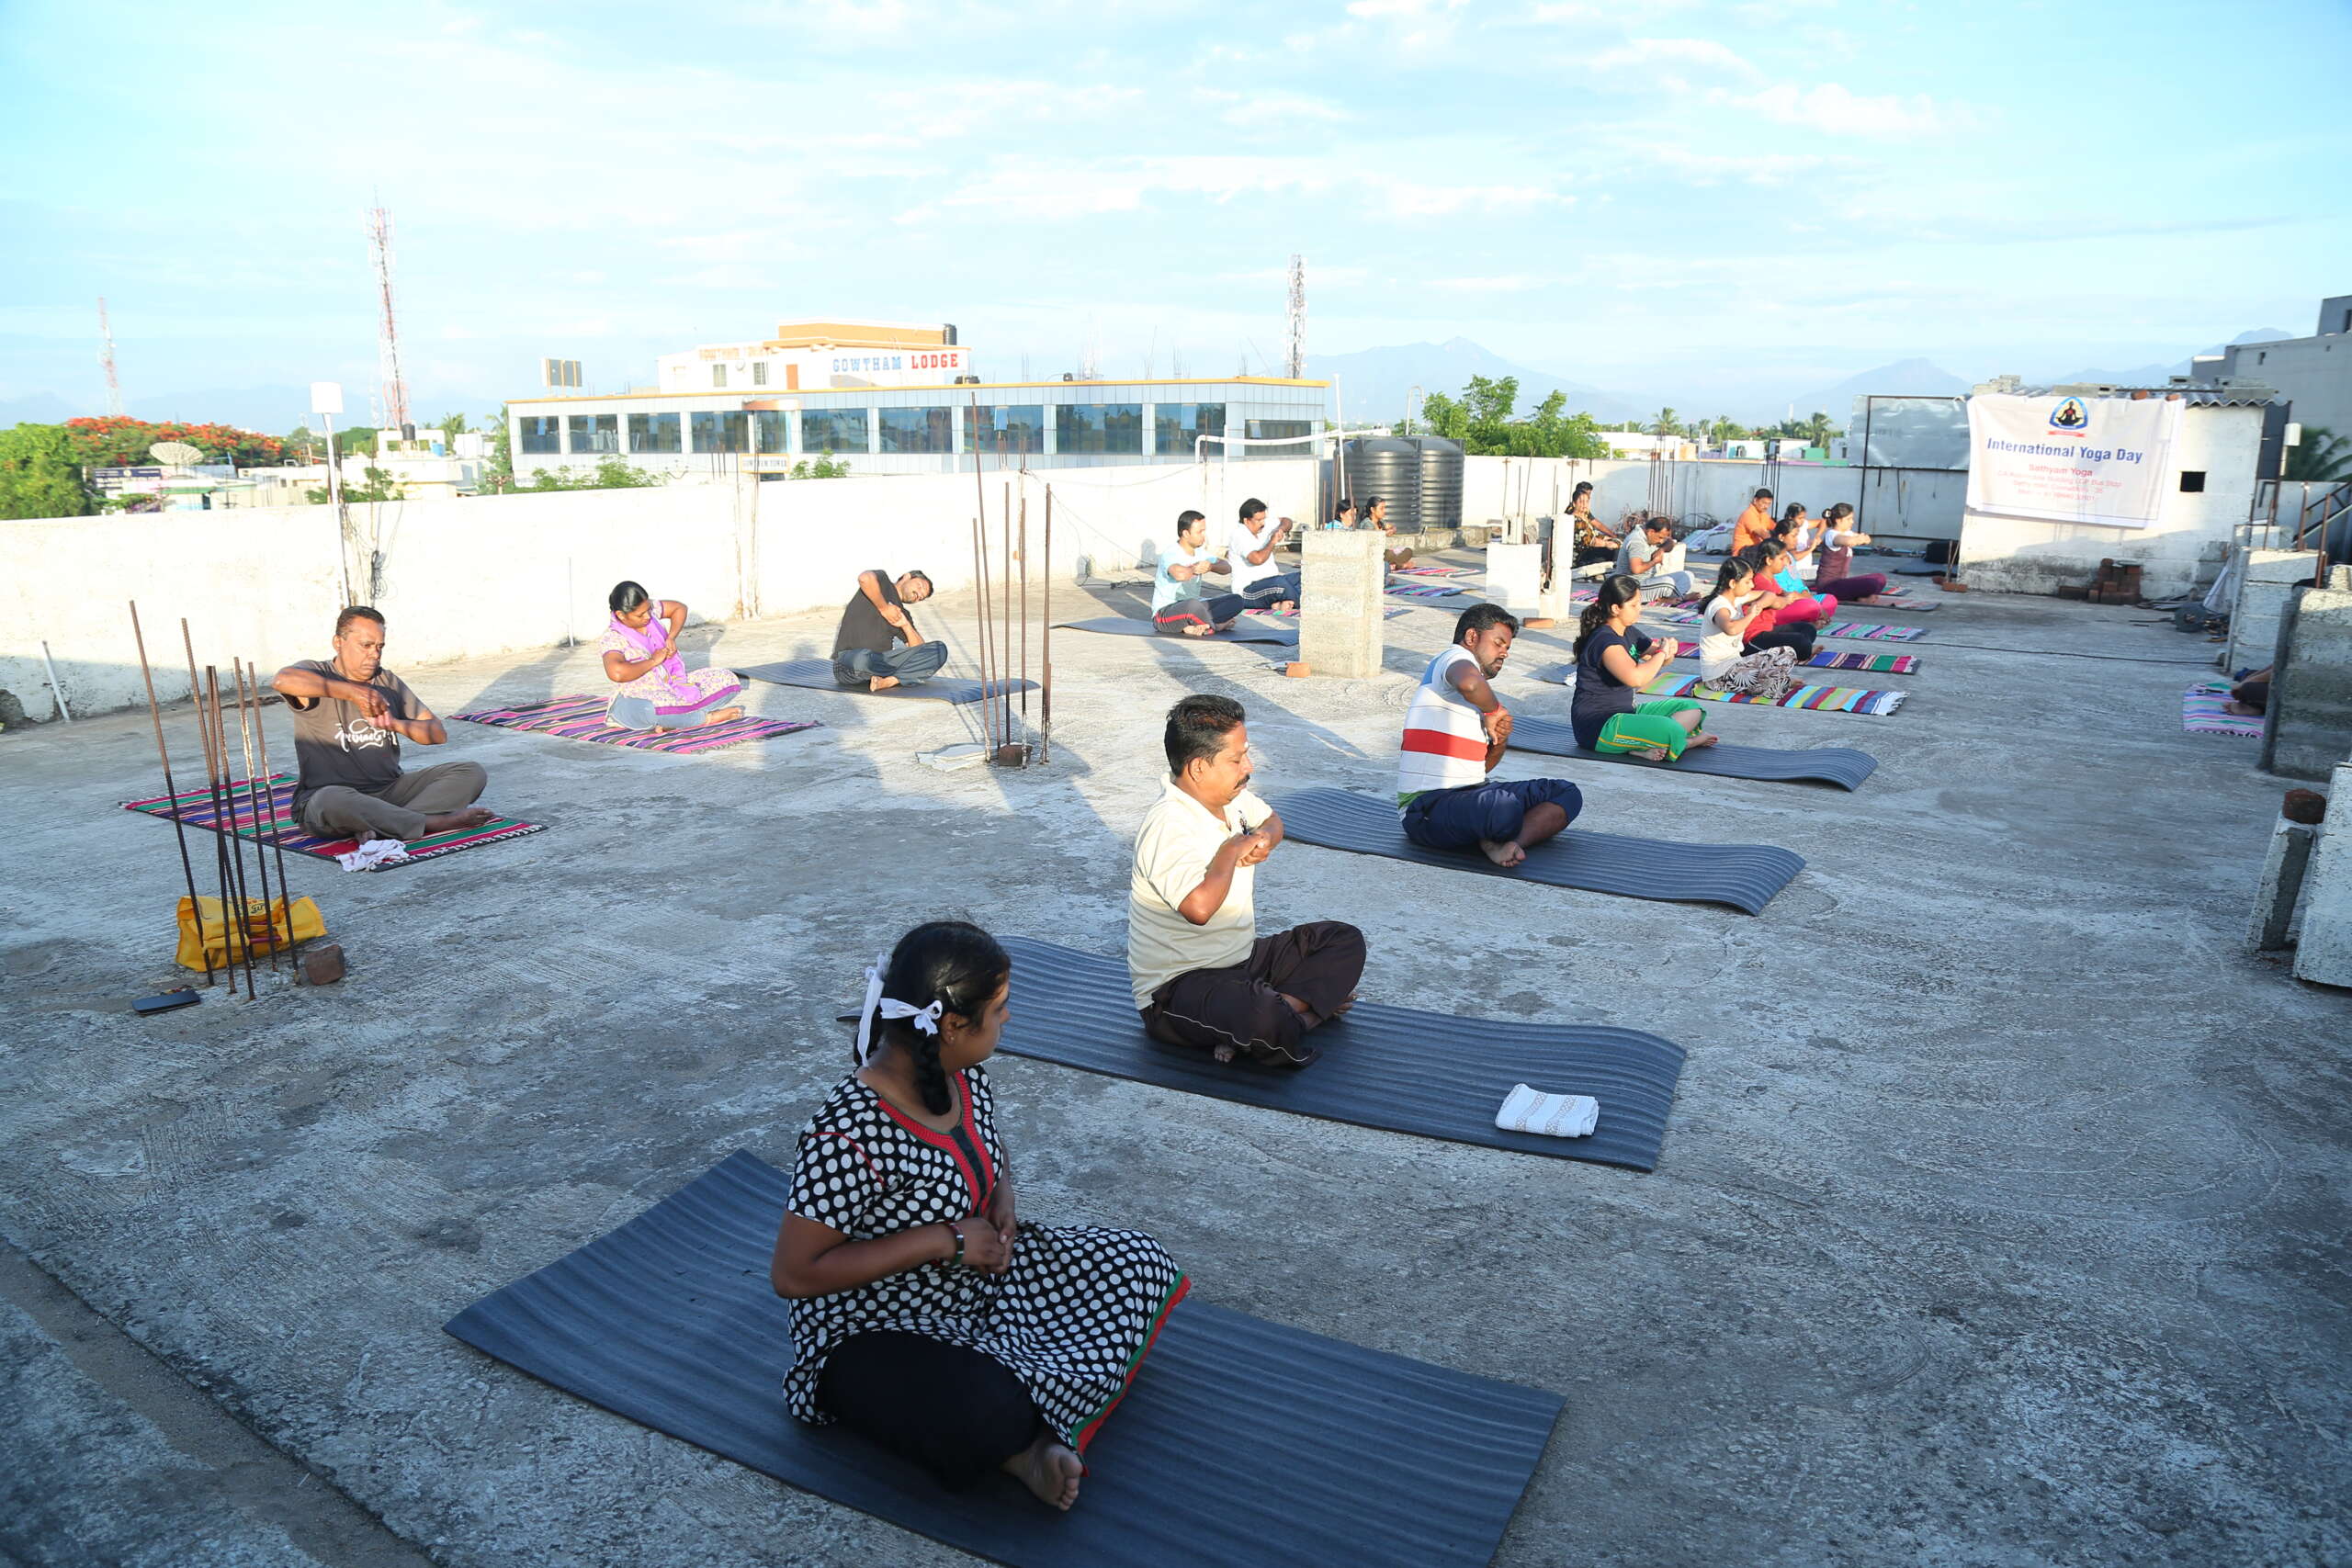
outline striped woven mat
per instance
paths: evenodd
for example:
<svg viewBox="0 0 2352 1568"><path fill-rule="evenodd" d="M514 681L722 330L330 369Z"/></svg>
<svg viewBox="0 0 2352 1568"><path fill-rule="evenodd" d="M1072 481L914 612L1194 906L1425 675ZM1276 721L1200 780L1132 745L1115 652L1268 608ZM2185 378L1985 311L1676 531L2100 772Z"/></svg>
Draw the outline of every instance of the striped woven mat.
<svg viewBox="0 0 2352 1568"><path fill-rule="evenodd" d="M607 699L591 694L559 697L537 703L455 714L452 717L474 723L674 754L696 754L752 740L767 739L818 727L817 722L759 718L749 716L724 723L668 730L638 730L611 727L605 719Z"/></svg>
<svg viewBox="0 0 2352 1568"><path fill-rule="evenodd" d="M1801 661L1798 667L1858 671L1875 673L1907 674L1917 672L1922 663L1918 656L1905 654L1875 654L1816 649L1810 658ZM1699 644L1690 641L1677 639L1675 658L1685 659L1697 658Z"/></svg>
<svg viewBox="0 0 2352 1568"><path fill-rule="evenodd" d="M2186 690L2183 701L2183 725L2186 732L2259 739L2264 733L2264 717L2259 715L2248 716L2227 713L2224 705L2230 699L2231 683L2224 680L2196 683Z"/></svg>
<svg viewBox="0 0 2352 1568"><path fill-rule="evenodd" d="M355 839L325 840L303 830L293 815L291 799L296 781L289 775L277 774L266 781L267 793L250 805L243 799L245 780L232 781L231 792L236 798L232 811L217 811L209 791L199 790L121 803L122 808L161 818L175 818L189 825L220 832L226 818L238 837L252 841L276 844L288 852L329 861L360 847ZM430 858L545 830L543 825L498 818L481 827L447 832L407 843L409 861ZM385 870L404 863L392 863L373 869Z"/></svg>
<svg viewBox="0 0 2352 1568"><path fill-rule="evenodd" d="M1416 565L1392 569L1395 574L1419 577L1445 578L1471 575L1477 569L1443 566L1430 566Z"/></svg>
<svg viewBox="0 0 2352 1568"><path fill-rule="evenodd" d="M1391 583L1385 591L1391 595L1413 598L1435 598L1452 595L1464 592L1459 586L1433 583L1396 584Z"/></svg>
<svg viewBox="0 0 2352 1568"><path fill-rule="evenodd" d="M1894 714L1904 702L1906 693L1807 684L1798 686L1778 699L1764 699L1747 694L1724 693L1702 689L1698 677L1664 673L1642 689L1646 696L1676 697L1841 712L1881 716Z"/></svg>

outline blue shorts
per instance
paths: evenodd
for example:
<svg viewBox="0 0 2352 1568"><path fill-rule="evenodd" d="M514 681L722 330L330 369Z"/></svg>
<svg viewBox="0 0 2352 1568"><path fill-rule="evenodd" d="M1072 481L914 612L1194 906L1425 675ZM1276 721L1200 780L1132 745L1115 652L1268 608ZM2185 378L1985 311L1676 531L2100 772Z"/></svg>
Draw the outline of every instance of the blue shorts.
<svg viewBox="0 0 2352 1568"><path fill-rule="evenodd" d="M1573 783L1557 779L1533 779L1421 792L1402 811L1402 828L1409 840L1423 847L1446 850L1475 848L1486 841L1505 841L1516 839L1527 811L1545 803L1561 805L1572 823L1581 809L1581 792Z"/></svg>

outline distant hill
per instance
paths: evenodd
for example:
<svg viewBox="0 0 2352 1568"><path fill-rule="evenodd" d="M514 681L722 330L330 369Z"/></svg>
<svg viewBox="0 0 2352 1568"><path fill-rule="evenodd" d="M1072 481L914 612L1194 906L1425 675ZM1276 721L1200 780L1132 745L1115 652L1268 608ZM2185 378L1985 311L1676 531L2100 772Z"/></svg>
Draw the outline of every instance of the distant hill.
<svg viewBox="0 0 2352 1568"><path fill-rule="evenodd" d="M1834 423L1843 428L1849 421L1854 398L1864 395L1942 396L1967 394L1973 384L1922 358L1909 358L1867 370L1832 386L1794 398L1795 417L1803 419L1816 412L1827 413Z"/></svg>
<svg viewBox="0 0 2352 1568"><path fill-rule="evenodd" d="M56 423L76 415L79 411L56 394L44 392L9 400L0 400L0 429L19 423Z"/></svg>
<svg viewBox="0 0 2352 1568"><path fill-rule="evenodd" d="M1397 421L1403 417L1413 388L1457 398L1472 377L1515 377L1519 383L1518 411L1523 415L1556 389L1566 393L1568 412L1589 412L1605 422L1634 417L1641 412L1631 399L1507 360L1469 339L1456 337L1441 344L1421 343L1371 349L1349 354L1307 356L1308 377L1339 379L1341 408L1350 423Z"/></svg>
<svg viewBox="0 0 2352 1568"><path fill-rule="evenodd" d="M2173 376L2187 376L2192 368L2192 360L2185 358L2172 365L2152 364L2119 370L2094 367L2029 378L2036 384L2100 383L2120 386L2162 387ZM2276 329L2256 329L2236 334L2227 344L2217 344L2201 351L2204 355L2218 355L2224 346L2262 344L2286 340L2295 334Z"/></svg>

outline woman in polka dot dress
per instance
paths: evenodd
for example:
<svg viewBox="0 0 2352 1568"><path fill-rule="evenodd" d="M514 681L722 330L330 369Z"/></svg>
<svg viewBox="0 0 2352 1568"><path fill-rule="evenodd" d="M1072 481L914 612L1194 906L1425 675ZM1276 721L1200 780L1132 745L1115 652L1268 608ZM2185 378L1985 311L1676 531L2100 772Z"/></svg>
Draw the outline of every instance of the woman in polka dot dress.
<svg viewBox="0 0 2352 1568"><path fill-rule="evenodd" d="M1066 1510L1077 1499L1084 1449L1136 1374L1162 1322L1188 1288L1185 1277L1157 1241L1136 1231L1019 1223L982 1061L994 1051L1006 1019L1011 960L988 933L962 922L932 922L907 933L870 984L859 1032L860 1067L836 1088L800 1135L791 1193L771 1264L774 1288L790 1302L796 1359L782 1386L793 1415L815 1425L837 1420L958 1489L1002 1470L1050 1505Z"/></svg>

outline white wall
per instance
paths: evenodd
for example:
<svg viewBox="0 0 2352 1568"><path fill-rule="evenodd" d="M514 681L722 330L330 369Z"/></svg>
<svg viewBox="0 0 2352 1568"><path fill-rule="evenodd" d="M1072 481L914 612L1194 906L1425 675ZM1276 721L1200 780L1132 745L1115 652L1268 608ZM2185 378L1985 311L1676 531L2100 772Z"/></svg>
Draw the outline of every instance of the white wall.
<svg viewBox="0 0 2352 1568"><path fill-rule="evenodd" d="M2151 599L2182 594L2212 578L2227 551L2235 525L2246 521L2252 505L2264 411L2259 407L2191 406L2184 411L2172 471L2165 478L2157 520L2145 529L2041 522L1970 510L1965 514L1961 559L1969 584L1991 591L2047 593L2061 585L2090 582L2103 558L2139 562L2144 590ZM2205 472L2205 491L2188 494L2178 489L2178 475L2187 469Z"/></svg>
<svg viewBox="0 0 2352 1568"><path fill-rule="evenodd" d="M360 534L375 527L385 567L377 604L388 619L388 661L396 668L550 647L601 632L610 586L625 578L688 604L696 622L839 606L863 568L924 569L943 592L968 587L973 574L971 522L979 502L971 474L768 482L744 478L723 483L397 502L351 508ZM138 601L161 698L184 698L188 685L177 622L189 619L199 663L244 657L266 671L326 652L335 611L344 601L342 551L332 508L303 506L0 523L0 712L9 697L36 721L56 714L40 660L45 639L76 715L138 705L145 701L126 602ZM1043 502L1049 479L1057 504L1051 570L1067 581L1082 555L1105 571L1154 554L1184 508L1201 509L1220 530L1248 495L1303 522L1313 515L1315 465L1302 459L1217 463L983 475L994 572L1003 558L996 524L1007 496L1027 499L1033 588L1046 570Z"/></svg>
<svg viewBox="0 0 2352 1568"><path fill-rule="evenodd" d="M1629 513L1650 508L1653 479L1660 479L1664 509L1691 530L1737 516L1760 483L1773 483L1781 505L1800 501L1816 514L1838 501L1858 506L1867 529L1892 541L1956 537L1964 504L1966 473L1960 471L1877 469L1781 463L1771 481L1762 462L1704 458L1656 464L1644 460L1585 460L1474 457L1465 459L1464 522L1473 525L1517 515L1524 494L1528 516L1559 515L1580 479L1595 483L1594 516L1612 525Z"/></svg>

